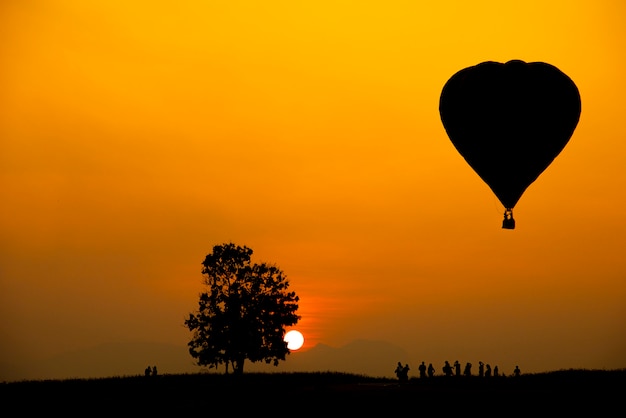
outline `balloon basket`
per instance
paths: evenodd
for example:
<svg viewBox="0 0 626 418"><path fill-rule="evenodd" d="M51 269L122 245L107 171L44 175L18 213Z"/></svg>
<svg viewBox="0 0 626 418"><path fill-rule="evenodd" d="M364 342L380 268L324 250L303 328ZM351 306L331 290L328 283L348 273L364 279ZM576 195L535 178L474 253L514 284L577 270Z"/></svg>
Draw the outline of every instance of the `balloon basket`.
<svg viewBox="0 0 626 418"><path fill-rule="evenodd" d="M502 224L502 228L505 229L515 229L515 221L513 217L513 214L511 209L506 209L504 214L504 218Z"/></svg>

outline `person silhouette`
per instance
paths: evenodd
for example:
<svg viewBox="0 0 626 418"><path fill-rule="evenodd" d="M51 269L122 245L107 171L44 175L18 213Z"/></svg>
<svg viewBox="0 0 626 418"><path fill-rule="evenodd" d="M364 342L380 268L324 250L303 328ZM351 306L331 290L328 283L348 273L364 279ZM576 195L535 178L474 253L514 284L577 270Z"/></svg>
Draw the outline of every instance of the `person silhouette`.
<svg viewBox="0 0 626 418"><path fill-rule="evenodd" d="M491 366L488 364L486 364L485 376L487 377L491 377L492 369L491 371Z"/></svg>
<svg viewBox="0 0 626 418"><path fill-rule="evenodd" d="M420 379L421 378L425 378L426 376L426 371L427 369L424 361L422 361L418 368L419 370Z"/></svg>
<svg viewBox="0 0 626 418"><path fill-rule="evenodd" d="M514 371L514 376L516 377L520 376L521 372L518 366L516 364Z"/></svg>
<svg viewBox="0 0 626 418"><path fill-rule="evenodd" d="M461 374L461 365L457 359L454 364L455 371L455 375L458 376L462 375Z"/></svg>
<svg viewBox="0 0 626 418"><path fill-rule="evenodd" d="M494 377L498 377L499 375L499 369L497 365L494 368Z"/></svg>
<svg viewBox="0 0 626 418"><path fill-rule="evenodd" d="M472 364L468 362L467 362L464 369L464 375L469 377L470 375L471 377L471 370Z"/></svg>
<svg viewBox="0 0 626 418"><path fill-rule="evenodd" d="M410 369L408 363L404 365L404 366L402 369L402 375L401 373L402 378L400 379L404 382L407 382L408 380L408 373Z"/></svg>
<svg viewBox="0 0 626 418"><path fill-rule="evenodd" d="M403 367L401 362L398 362L396 367L395 372L396 375L399 380L402 380L402 377Z"/></svg>
<svg viewBox="0 0 626 418"><path fill-rule="evenodd" d="M153 366L152 371L152 376L157 376L158 374L157 370L157 366L155 366L157 365Z"/></svg>
<svg viewBox="0 0 626 418"><path fill-rule="evenodd" d="M484 363L481 361L479 361L479 371L478 373L479 377L483 377L484 375Z"/></svg>
<svg viewBox="0 0 626 418"><path fill-rule="evenodd" d="M429 363L428 370L428 375L429 377L433 377L435 373L435 370L432 364L433 363Z"/></svg>
<svg viewBox="0 0 626 418"><path fill-rule="evenodd" d="M448 361L445 361L445 363L443 367L443 372L445 376L452 376L453 372L452 368Z"/></svg>
<svg viewBox="0 0 626 418"><path fill-rule="evenodd" d="M148 366L145 370L144 372L145 376L150 376L152 372L152 370L150 366Z"/></svg>

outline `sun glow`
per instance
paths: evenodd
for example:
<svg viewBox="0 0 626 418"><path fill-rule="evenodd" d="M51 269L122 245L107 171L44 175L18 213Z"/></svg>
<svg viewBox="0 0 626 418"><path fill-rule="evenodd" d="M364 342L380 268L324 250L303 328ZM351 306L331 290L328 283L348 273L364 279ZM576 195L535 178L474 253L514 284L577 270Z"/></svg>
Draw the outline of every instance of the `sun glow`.
<svg viewBox="0 0 626 418"><path fill-rule="evenodd" d="M290 330L285 334L284 341L287 342L287 348L294 351L300 349L304 343L304 339L303 334L296 330Z"/></svg>

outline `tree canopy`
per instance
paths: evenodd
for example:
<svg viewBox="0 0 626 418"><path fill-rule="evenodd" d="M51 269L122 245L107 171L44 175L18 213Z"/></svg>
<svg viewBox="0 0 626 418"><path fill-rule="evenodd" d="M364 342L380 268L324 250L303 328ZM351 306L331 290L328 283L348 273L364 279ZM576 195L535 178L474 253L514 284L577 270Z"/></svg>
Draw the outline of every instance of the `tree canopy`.
<svg viewBox="0 0 626 418"><path fill-rule="evenodd" d="M192 332L192 338L188 345L191 356L195 358L198 365L216 368L223 363L227 374L231 364L236 374L243 373L245 360L271 362L276 366L290 352L284 339L285 327L295 325L300 318L296 313L299 299L295 292L289 290L289 282L284 274L278 267L266 263L256 264L251 263L252 250L247 247L229 243L215 246L202 263L203 282L208 289L200 294L198 311L190 314L184 325Z"/></svg>

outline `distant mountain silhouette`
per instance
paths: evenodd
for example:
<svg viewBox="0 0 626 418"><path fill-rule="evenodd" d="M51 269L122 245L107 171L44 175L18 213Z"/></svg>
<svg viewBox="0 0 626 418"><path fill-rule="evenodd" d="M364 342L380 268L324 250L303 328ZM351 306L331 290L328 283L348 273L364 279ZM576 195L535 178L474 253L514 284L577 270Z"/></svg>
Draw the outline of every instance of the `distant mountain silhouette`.
<svg viewBox="0 0 626 418"><path fill-rule="evenodd" d="M141 375L146 367L156 365L160 374L196 373L207 370L196 365L186 346L147 342L117 342L102 344L91 348L69 352L27 365L13 364L0 364L0 381L89 378ZM412 364L406 352L399 347L384 341L356 340L344 346L336 348L323 344L319 344L305 351L293 351L277 366L260 363L246 362L244 372L309 372L328 371L361 374L376 377L393 377L397 361ZM225 368L221 366L216 372L223 373ZM417 363L409 374L416 373Z"/></svg>
<svg viewBox="0 0 626 418"><path fill-rule="evenodd" d="M316 371L328 371L361 374L376 377L395 377L394 372L397 362L408 363L412 368L409 375L413 372L417 372L417 364L413 368L410 357L402 348L384 341L363 340L359 339L351 342L342 347L336 348L320 343L306 351L292 351L285 361L276 366L261 364L247 364L246 371L288 372L297 371L307 372Z"/></svg>

